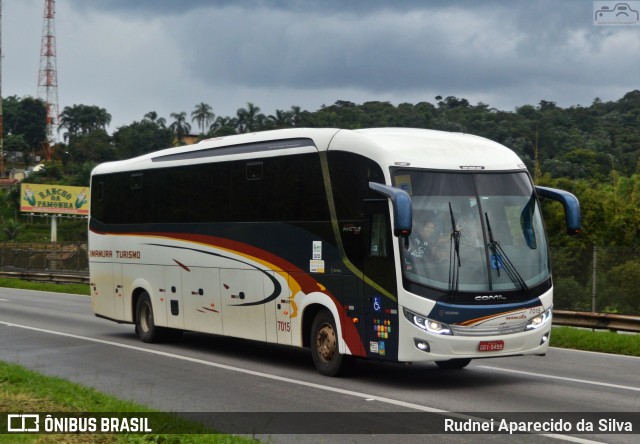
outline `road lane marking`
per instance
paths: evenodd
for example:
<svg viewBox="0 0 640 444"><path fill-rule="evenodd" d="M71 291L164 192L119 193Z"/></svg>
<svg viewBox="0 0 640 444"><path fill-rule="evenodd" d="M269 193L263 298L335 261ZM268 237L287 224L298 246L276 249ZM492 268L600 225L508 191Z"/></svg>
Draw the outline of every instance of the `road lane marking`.
<svg viewBox="0 0 640 444"><path fill-rule="evenodd" d="M626 355L603 352L586 350L580 350L567 348L553 347L549 347L558 351L569 352L584 353L598 355L609 358L609 357L613 357L627 359L634 359L638 360L640 357L638 356Z"/></svg>
<svg viewBox="0 0 640 444"><path fill-rule="evenodd" d="M508 373L520 374L530 376L547 379L553 379L584 384L601 386L620 389L640 392L640 387L634 387L588 380L567 377L543 374L539 373L493 367L491 366L477 365L473 367L483 369L500 371Z"/></svg>
<svg viewBox="0 0 640 444"><path fill-rule="evenodd" d="M14 327L71 338L143 352L181 360L189 362L260 377L285 382L357 397L365 400L369 398L378 401L398 406L426 412L439 413L453 413L446 410L438 409L393 399L353 391L289 378L256 371L200 359L147 348L105 340L61 332L23 325L0 321L0 323L10 327Z"/></svg>
<svg viewBox="0 0 640 444"><path fill-rule="evenodd" d="M375 401L415 410L445 415L449 417L456 417L460 419L471 419L477 421L490 421L486 418L482 418L430 407L394 399L314 383L246 369L162 351L105 340L56 331L7 322L1 320L0 323L8 327L13 327L70 338L142 352L208 366L287 383L350 396L362 399L366 401ZM541 433L537 435L559 440L584 444L605 444L601 442L573 436L551 433Z"/></svg>

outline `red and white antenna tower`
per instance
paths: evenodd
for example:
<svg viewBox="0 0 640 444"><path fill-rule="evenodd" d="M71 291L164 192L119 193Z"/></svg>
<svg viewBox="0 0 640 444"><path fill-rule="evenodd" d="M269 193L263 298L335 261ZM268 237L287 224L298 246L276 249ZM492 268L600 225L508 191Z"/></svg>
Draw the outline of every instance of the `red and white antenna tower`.
<svg viewBox="0 0 640 444"><path fill-rule="evenodd" d="M2 31L1 27L2 19L2 0L0 0L0 176L4 176L4 155L3 122L3 115L2 100L3 102L2 93Z"/></svg>
<svg viewBox="0 0 640 444"><path fill-rule="evenodd" d="M47 139L44 143L44 150L47 160L51 160L51 147L55 140L55 135L58 128L59 122L58 89L56 59L55 28L55 0L45 0L43 25L41 45L39 77L38 80L38 98L42 99L46 104L47 112L46 122L47 126Z"/></svg>

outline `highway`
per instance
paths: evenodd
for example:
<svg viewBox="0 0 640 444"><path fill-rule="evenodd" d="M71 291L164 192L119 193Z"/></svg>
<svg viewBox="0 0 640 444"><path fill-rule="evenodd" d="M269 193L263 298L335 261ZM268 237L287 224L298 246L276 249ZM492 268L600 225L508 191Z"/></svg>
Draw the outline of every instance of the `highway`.
<svg viewBox="0 0 640 444"><path fill-rule="evenodd" d="M491 412L519 412L518 421L526 420L528 412L582 413L632 412L637 420L640 409L640 358L551 348L546 357L522 357L473 361L465 370L444 371L429 363L412 365L357 361L353 373L343 378L327 378L316 373L307 350L189 332L170 344L144 344L137 339L132 325L121 325L94 317L89 297L72 295L0 288L0 360L18 364L45 374L61 377L162 411L183 412L304 412L317 413L319 420L323 419L321 412L359 412L364 421L376 422L378 429L387 422L394 431L405 416L392 414L424 412L437 414L460 413L461 418L491 418ZM639 429L636 421L633 434L579 434L560 432L538 434L492 435L455 434L437 435L446 442L580 442L637 443ZM329 427L323 435L258 434L268 442L426 442L430 435L408 435L377 433L373 435L334 434Z"/></svg>

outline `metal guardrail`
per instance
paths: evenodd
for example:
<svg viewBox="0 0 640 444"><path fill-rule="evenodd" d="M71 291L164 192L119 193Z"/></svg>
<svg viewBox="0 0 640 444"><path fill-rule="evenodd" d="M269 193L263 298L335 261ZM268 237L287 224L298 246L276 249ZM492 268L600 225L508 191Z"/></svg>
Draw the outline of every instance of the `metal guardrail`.
<svg viewBox="0 0 640 444"><path fill-rule="evenodd" d="M68 274L57 272L43 272L21 271L0 271L0 277L14 278L32 281L59 283L84 283L89 284L89 275L80 273L76 274Z"/></svg>
<svg viewBox="0 0 640 444"><path fill-rule="evenodd" d="M554 310L553 315L553 325L577 327L596 329L606 329L614 331L622 331L640 333L640 317L636 316L605 313L582 312L558 310Z"/></svg>

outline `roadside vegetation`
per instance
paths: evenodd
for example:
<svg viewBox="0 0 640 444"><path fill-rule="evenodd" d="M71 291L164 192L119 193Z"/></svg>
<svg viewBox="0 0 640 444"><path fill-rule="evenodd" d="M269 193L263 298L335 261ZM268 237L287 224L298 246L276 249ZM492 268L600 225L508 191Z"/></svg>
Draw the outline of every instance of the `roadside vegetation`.
<svg viewBox="0 0 640 444"><path fill-rule="evenodd" d="M152 414L162 426L162 433L152 434L0 434L0 443L35 443L39 444L60 443L78 444L83 443L129 443L136 444L149 443L184 444L217 443L254 443L258 441L245 438L221 434L211 434L209 430L199 424L190 422L167 413L159 413L140 405L105 395L95 390L58 378L45 376L16 365L0 362L0 412L13 413L29 413L40 412L55 413L84 412L88 413L115 412L140 413L143 418L147 414ZM179 431L183 433L174 435L172 431ZM0 424L7 418L2 417ZM187 430L191 434L184 434Z"/></svg>
<svg viewBox="0 0 640 444"><path fill-rule="evenodd" d="M617 354L635 356L640 356L640 334L626 334L603 330L598 330L594 331L568 327L554 327L551 336L551 346L556 347L598 352Z"/></svg>
<svg viewBox="0 0 640 444"><path fill-rule="evenodd" d="M0 277L0 287L9 288L14 288L28 290L33 290L49 292L54 292L75 294L82 295L90 295L90 289L88 284L61 284L29 281L12 278L4 278Z"/></svg>

